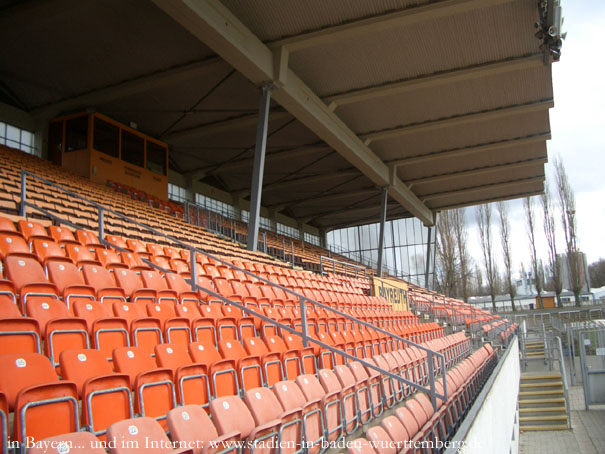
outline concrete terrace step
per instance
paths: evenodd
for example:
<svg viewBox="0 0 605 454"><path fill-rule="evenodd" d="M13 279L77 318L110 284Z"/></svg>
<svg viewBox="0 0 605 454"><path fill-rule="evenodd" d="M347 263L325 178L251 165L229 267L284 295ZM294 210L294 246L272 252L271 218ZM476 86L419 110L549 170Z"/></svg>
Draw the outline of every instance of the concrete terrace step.
<svg viewBox="0 0 605 454"><path fill-rule="evenodd" d="M519 392L519 397L532 396L540 396L555 395L559 395L563 396L563 390L549 390L545 391L523 391Z"/></svg>
<svg viewBox="0 0 605 454"><path fill-rule="evenodd" d="M521 426L520 429L522 431L553 431L568 430L568 426L566 425L530 425L526 426Z"/></svg>
<svg viewBox="0 0 605 454"><path fill-rule="evenodd" d="M541 415L539 416L522 416L518 419L521 423L526 422L538 422L559 421L567 421L567 415L557 415L549 416Z"/></svg>
<svg viewBox="0 0 605 454"><path fill-rule="evenodd" d="M565 399L563 398L542 398L538 399L520 399L519 401L519 405L524 405L545 404L558 404L565 403Z"/></svg>
<svg viewBox="0 0 605 454"><path fill-rule="evenodd" d="M553 413L557 412L566 413L566 409L563 405L563 407L529 407L519 408L519 413Z"/></svg>
<svg viewBox="0 0 605 454"><path fill-rule="evenodd" d="M523 389L528 388L547 388L562 387L563 383L561 381L558 381L554 382L550 382L528 383L521 383L519 387Z"/></svg>
<svg viewBox="0 0 605 454"><path fill-rule="evenodd" d="M552 374L550 375L521 375L521 381L541 380L560 379L562 378L560 374Z"/></svg>

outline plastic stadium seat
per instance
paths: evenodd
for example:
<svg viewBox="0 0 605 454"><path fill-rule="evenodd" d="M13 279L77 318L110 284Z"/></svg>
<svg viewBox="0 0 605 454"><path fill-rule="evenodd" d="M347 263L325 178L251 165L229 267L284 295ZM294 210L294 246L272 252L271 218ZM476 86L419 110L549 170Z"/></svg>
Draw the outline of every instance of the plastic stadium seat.
<svg viewBox="0 0 605 454"><path fill-rule="evenodd" d="M15 232L16 230L15 226L12 220L2 216L0 216L0 231L5 232Z"/></svg>
<svg viewBox="0 0 605 454"><path fill-rule="evenodd" d="M406 429L401 422L396 416L388 416L383 419L381 423L382 427L386 432L391 439L396 443L397 452L401 452L404 446L404 442L411 439L411 438Z"/></svg>
<svg viewBox="0 0 605 454"><path fill-rule="evenodd" d="M48 230L50 235L54 240L60 244L79 244L75 237L73 232L68 228L64 226L55 226L51 225Z"/></svg>
<svg viewBox="0 0 605 454"><path fill-rule="evenodd" d="M208 367L204 364L194 364L192 359L188 352L188 347L178 344L160 344L155 347L156 362L160 367L172 370L177 393L177 400L180 405L196 404L207 408L211 396L210 381L208 375Z"/></svg>
<svg viewBox="0 0 605 454"><path fill-rule="evenodd" d="M87 324L89 334L93 347L104 353L107 358L111 358L111 353L114 348L130 345L128 325L127 321L114 316L110 303L102 303L95 301L76 301L74 304L74 310L76 317L84 319Z"/></svg>
<svg viewBox="0 0 605 454"><path fill-rule="evenodd" d="M35 238L40 238L49 240L53 238L51 238L43 225L37 222L30 220L21 220L18 222L19 230L27 241L31 243Z"/></svg>
<svg viewBox="0 0 605 454"><path fill-rule="evenodd" d="M174 387L172 380L172 369L158 368L156 363L151 356L135 347L122 347L114 350L112 355L115 371L126 374L130 377L130 384L135 393L135 412L144 416L150 416L160 420L165 419L167 411L177 406Z"/></svg>
<svg viewBox="0 0 605 454"><path fill-rule="evenodd" d="M321 446L320 443L325 434L325 427L322 420L322 415L321 402L319 399L313 400L308 400L294 381L283 381L275 384L273 391L285 412L302 411L304 438L309 445L311 454L319 452Z"/></svg>
<svg viewBox="0 0 605 454"><path fill-rule="evenodd" d="M149 317L146 311L138 305L130 303L116 301L113 304L113 311L116 317L126 320L128 324L131 342L142 350L149 354L153 353L155 345L163 343L163 333L161 321L157 318Z"/></svg>
<svg viewBox="0 0 605 454"><path fill-rule="evenodd" d="M335 374L343 388L353 387L356 393L360 422L363 424L368 422L372 417L372 409L370 391L367 381L358 381L353 374L351 369L349 366L339 365L334 370Z"/></svg>
<svg viewBox="0 0 605 454"><path fill-rule="evenodd" d="M330 393L337 392L340 400L342 404L343 412L344 425L346 433L350 434L356 430L359 425L357 396L354 384L345 386L341 384L336 375L331 369L321 369L318 373L318 378L326 393Z"/></svg>
<svg viewBox="0 0 605 454"><path fill-rule="evenodd" d="M198 294L192 291L191 286L187 283L183 277L177 274L173 273L166 273L165 278L168 288L177 292L181 301L188 300L193 301L197 303L199 300Z"/></svg>
<svg viewBox="0 0 605 454"><path fill-rule="evenodd" d="M214 344L210 342L196 342L189 345L189 353L194 363L202 364L206 366L211 382L211 392L214 397L220 397L230 395L238 395L240 392L240 388L238 376L236 369L236 364L234 360L224 359L217 350Z"/></svg>
<svg viewBox="0 0 605 454"><path fill-rule="evenodd" d="M284 341L286 345L289 350L295 350L299 351L299 356L301 360L302 370L303 374L313 373L317 373L316 358L312 347L305 348L300 337L289 334L285 334L284 337Z"/></svg>
<svg viewBox="0 0 605 454"><path fill-rule="evenodd" d="M128 249L128 246L126 242L123 238L115 235L106 235L105 237L105 241L109 243L113 246L117 246L119 248L124 249Z"/></svg>
<svg viewBox="0 0 605 454"><path fill-rule="evenodd" d="M276 451L282 454L289 454L302 451L303 441L303 428L302 409L296 409L284 411L279 401L273 392L268 388L262 387L246 391L244 395L244 400L249 410L253 417L257 427L279 421L279 427L278 429L280 445Z"/></svg>
<svg viewBox="0 0 605 454"><path fill-rule="evenodd" d="M258 356L251 356L246 352L241 344L237 340L229 339L224 339L219 341L218 348L223 358L235 361L237 369L239 372L239 380L241 391L264 386L264 381L262 372L261 361Z"/></svg>
<svg viewBox="0 0 605 454"><path fill-rule="evenodd" d="M99 248L95 250L96 254L96 260L104 267L108 269L123 268L128 268L123 262L118 252L112 249Z"/></svg>
<svg viewBox="0 0 605 454"><path fill-rule="evenodd" d="M15 412L12 440L22 442L27 437L32 437L36 440L79 430L78 403L77 389L75 384L66 380L59 381L52 364L45 356L34 353L0 355L0 392L6 396L9 410Z"/></svg>
<svg viewBox="0 0 605 454"><path fill-rule="evenodd" d="M19 233L15 232L6 232L2 231L0 234L0 258L3 259L12 254L31 255L30 249L27 243L24 239Z"/></svg>
<svg viewBox="0 0 605 454"><path fill-rule="evenodd" d="M289 350L281 337L274 335L270 335L265 337L267 347L270 352L275 352L280 354L280 358L284 366L285 375L287 380L293 380L303 373L302 368L302 364L299 350Z"/></svg>
<svg viewBox="0 0 605 454"><path fill-rule="evenodd" d="M408 434L411 439L416 436L420 428L420 427L416 419L410 410L405 406L401 406L395 410L395 415L404 427Z"/></svg>
<svg viewBox="0 0 605 454"><path fill-rule="evenodd" d="M200 407L196 405L186 405L169 411L167 417L167 422L171 438L175 442L185 443L193 448L193 454L215 454L220 451L224 454L228 452L236 452L238 449L234 441L238 441L240 437L240 433L236 431L219 436L217 430L206 412ZM213 449L210 445L211 441L217 447ZM231 449L225 451L230 445Z"/></svg>
<svg viewBox="0 0 605 454"><path fill-rule="evenodd" d="M85 320L73 317L72 318L64 303L58 300L49 299L45 301L36 300L30 301L26 307L27 315L36 320L39 324L41 334L45 342L45 353L52 361L54 365L58 365L59 356L62 351L77 348L89 348L89 340L87 326Z"/></svg>
<svg viewBox="0 0 605 454"><path fill-rule="evenodd" d="M149 452L153 452L158 454L177 453L190 453L191 449L171 449L171 443L162 426L152 418L148 417L138 417L140 418L127 419L116 423L109 427L107 434L108 440L116 440L111 446L109 452L112 454L144 454Z"/></svg>
<svg viewBox="0 0 605 454"><path fill-rule="evenodd" d="M250 447L255 441L260 442L276 444L280 422L276 420L260 426L256 426L254 419L244 402L239 397L233 396L226 396L213 400L210 404L210 412L215 426L219 434L222 435L238 432L240 433L240 439L247 441L246 446L243 453L250 454ZM253 451L262 453L270 451L259 447Z"/></svg>
<svg viewBox="0 0 605 454"><path fill-rule="evenodd" d="M43 238L35 238L32 243L32 248L38 258L39 262L45 263L49 259L57 258L60 259L65 259L66 255L65 249L61 248L57 242Z"/></svg>
<svg viewBox="0 0 605 454"><path fill-rule="evenodd" d="M46 263L46 268L49 279L56 287L59 294L63 296L63 300L69 309L73 310L72 305L72 301L77 300L95 300L95 290L92 286L86 285L83 276L75 265L71 262L59 261L52 259Z"/></svg>
<svg viewBox="0 0 605 454"><path fill-rule="evenodd" d="M259 337L244 337L242 342L248 355L260 358L263 370L264 380L267 386L272 387L275 383L286 379L283 365L280 354L276 352L270 352L264 342Z"/></svg>
<svg viewBox="0 0 605 454"><path fill-rule="evenodd" d="M365 367L360 362L354 361L349 363L349 367L356 381L361 384L362 383L369 389L370 401L373 411L373 416L379 416L382 414L384 407L381 388L380 375L378 372L371 370L372 374L369 374Z"/></svg>
<svg viewBox="0 0 605 454"><path fill-rule="evenodd" d="M115 422L134 416L130 390L130 377L125 374L116 374L105 356L102 352L93 349L85 350L68 350L61 353L60 358L60 365L62 377L75 383L82 401L82 422L96 435L103 434L108 427Z"/></svg>
<svg viewBox="0 0 605 454"><path fill-rule="evenodd" d="M343 433L342 413L342 409L338 393L326 393L318 379L317 376L309 374L300 376L296 378L296 383L304 395L308 402L320 401L320 406L322 413L322 418L323 432L328 440L332 441L340 438Z"/></svg>
<svg viewBox="0 0 605 454"><path fill-rule="evenodd" d="M136 271L150 270L152 268L144 262L138 254L130 252L122 252L121 257L124 264L130 269Z"/></svg>
<svg viewBox="0 0 605 454"><path fill-rule="evenodd" d="M86 248L82 246L78 243L66 243L65 246L65 250L67 255L71 260L74 263L79 267L83 265L88 264L100 266L100 262L97 260L96 255Z"/></svg>
<svg viewBox="0 0 605 454"><path fill-rule="evenodd" d="M130 301L135 303L139 300L145 300L145 302L155 302L157 295L156 290L145 288L140 277L134 270L128 269L114 269L114 275L116 282L124 291L127 297L130 298Z"/></svg>
<svg viewBox="0 0 605 454"><path fill-rule="evenodd" d="M147 313L150 317L154 317L160 320L165 336L166 342L171 343L180 343L187 346L191 341L191 331L189 319L182 317L177 317L174 307L174 302L162 302L160 303L149 303L146 305Z"/></svg>
<svg viewBox="0 0 605 454"><path fill-rule="evenodd" d="M175 302L179 302L179 294L176 290L169 289L168 285L165 279L157 271L153 270L141 271L141 276L143 283L144 287L153 289L157 291L158 302L161 302L165 300L171 300Z"/></svg>
<svg viewBox="0 0 605 454"><path fill-rule="evenodd" d="M89 432L75 432L47 438L38 443L37 442L41 440L36 440L36 445L27 449L27 454L50 454L68 452L71 454L105 454L106 452L100 440L93 434Z"/></svg>
<svg viewBox="0 0 605 454"><path fill-rule="evenodd" d="M89 264L82 265L82 271L86 284L92 286L96 291L97 295L97 299L103 301L107 299L110 300L115 300L126 301L126 295L123 289L117 286L113 273L101 266Z"/></svg>
<svg viewBox="0 0 605 454"><path fill-rule="evenodd" d="M104 248L104 246L100 243L98 238L96 234L90 231L76 230L75 235L78 242L84 246L88 246L94 248Z"/></svg>

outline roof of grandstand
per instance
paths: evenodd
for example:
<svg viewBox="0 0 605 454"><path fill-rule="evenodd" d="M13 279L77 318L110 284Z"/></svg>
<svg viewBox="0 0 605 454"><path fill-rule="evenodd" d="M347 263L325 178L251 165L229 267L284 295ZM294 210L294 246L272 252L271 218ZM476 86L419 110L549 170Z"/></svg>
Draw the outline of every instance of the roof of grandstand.
<svg viewBox="0 0 605 454"><path fill-rule="evenodd" d="M269 1L242 2L233 0L189 2L184 0L78 1L55 0L44 2L1 2L0 26L4 36L0 62L3 83L0 100L46 120L61 113L93 108L125 123L135 122L139 129L171 145L171 168L193 180L199 180L242 198L249 197L260 85L271 82L273 88L262 203L266 207L322 229L371 222L379 217L381 187L389 187L388 219L414 216L431 225L436 211L502 199L522 197L542 192L550 131L548 109L553 106L550 54L535 35L541 12L537 2L502 0L391 0L379 2Z"/></svg>

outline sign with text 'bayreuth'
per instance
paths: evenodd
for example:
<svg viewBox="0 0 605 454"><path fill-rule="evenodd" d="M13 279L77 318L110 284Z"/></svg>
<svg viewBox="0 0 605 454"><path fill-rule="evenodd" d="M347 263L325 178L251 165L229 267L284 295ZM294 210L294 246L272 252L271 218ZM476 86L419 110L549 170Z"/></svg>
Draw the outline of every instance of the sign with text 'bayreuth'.
<svg viewBox="0 0 605 454"><path fill-rule="evenodd" d="M373 277L373 295L385 298L392 306L394 311L408 311L408 284L404 282L395 280Z"/></svg>

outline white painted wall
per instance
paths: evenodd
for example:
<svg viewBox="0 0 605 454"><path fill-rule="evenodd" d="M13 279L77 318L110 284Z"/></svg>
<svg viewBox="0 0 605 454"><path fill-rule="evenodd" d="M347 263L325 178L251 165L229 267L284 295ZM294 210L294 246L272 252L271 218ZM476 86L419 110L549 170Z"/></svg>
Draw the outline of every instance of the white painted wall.
<svg viewBox="0 0 605 454"><path fill-rule="evenodd" d="M517 405L520 379L519 349L517 339L509 345L510 351L484 402L476 416L465 438L465 446L459 451L466 454L482 454L486 453L493 454L517 454L519 450L519 434Z"/></svg>

